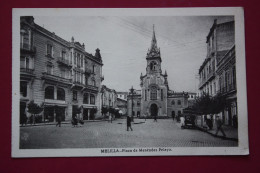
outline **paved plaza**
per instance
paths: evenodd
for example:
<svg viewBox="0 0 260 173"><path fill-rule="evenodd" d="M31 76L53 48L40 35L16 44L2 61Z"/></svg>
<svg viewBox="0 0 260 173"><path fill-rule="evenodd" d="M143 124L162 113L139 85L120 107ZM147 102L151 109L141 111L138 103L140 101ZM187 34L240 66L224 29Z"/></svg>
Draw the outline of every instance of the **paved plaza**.
<svg viewBox="0 0 260 173"><path fill-rule="evenodd" d="M227 146L237 146L239 142L217 138L198 130L186 129L181 129L180 123L173 122L172 119L165 119L163 120L159 119L157 123L150 119L146 120L140 119L135 119L135 121L132 125L134 131L126 131L126 119L119 119L110 124L106 121L92 122L87 122L82 126L76 127L72 127L71 124L64 124L60 127L56 127L55 125L48 125L34 126L20 127L20 149L40 149L63 148L100 148L133 147L207 147L220 146L218 147Z"/></svg>

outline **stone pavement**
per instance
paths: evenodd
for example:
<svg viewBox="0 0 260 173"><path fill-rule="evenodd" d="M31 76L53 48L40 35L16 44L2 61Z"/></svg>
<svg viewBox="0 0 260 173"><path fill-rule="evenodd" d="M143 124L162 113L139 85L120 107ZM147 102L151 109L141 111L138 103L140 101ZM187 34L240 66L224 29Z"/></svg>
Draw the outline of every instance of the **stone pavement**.
<svg viewBox="0 0 260 173"><path fill-rule="evenodd" d="M172 119L164 119L166 120L159 119L157 123L150 119L145 120L137 119L132 124L133 131L126 131L126 119L119 119L110 124L106 121L100 121L92 123L87 122L82 126L76 127L72 127L71 124L64 124L60 127L52 126L36 126L20 127L20 148L26 149L55 148L106 148L121 147L119 148L128 147L211 147L238 146L238 142L236 141L225 140L211 136L198 130L186 129L182 129L180 124L172 121Z"/></svg>
<svg viewBox="0 0 260 173"><path fill-rule="evenodd" d="M239 141L238 140L238 129L231 126L229 126L223 125L222 128L224 132L226 135L226 139L231 140ZM206 129L199 126L198 127L200 130L210 134L216 137L222 138L224 137L221 131L219 131L217 136L215 135L216 133L217 128L215 124L214 123L212 130Z"/></svg>

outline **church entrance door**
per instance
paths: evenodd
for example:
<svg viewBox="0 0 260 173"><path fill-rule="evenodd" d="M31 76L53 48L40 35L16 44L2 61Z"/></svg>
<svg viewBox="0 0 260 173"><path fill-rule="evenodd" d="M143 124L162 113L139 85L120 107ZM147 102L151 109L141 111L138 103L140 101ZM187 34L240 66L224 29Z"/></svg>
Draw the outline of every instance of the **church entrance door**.
<svg viewBox="0 0 260 173"><path fill-rule="evenodd" d="M150 108L151 114L151 116L157 116L158 114L158 108L156 104L152 104Z"/></svg>

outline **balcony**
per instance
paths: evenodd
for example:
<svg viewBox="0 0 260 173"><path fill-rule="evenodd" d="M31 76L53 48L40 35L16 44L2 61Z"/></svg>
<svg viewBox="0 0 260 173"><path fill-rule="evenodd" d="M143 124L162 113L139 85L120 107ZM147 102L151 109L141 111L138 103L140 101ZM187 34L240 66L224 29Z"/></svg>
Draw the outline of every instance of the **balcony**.
<svg viewBox="0 0 260 173"><path fill-rule="evenodd" d="M70 85L72 80L67 78L64 78L50 74L49 74L45 72L43 73L41 74L43 74L42 79L44 79L46 81L54 82L55 84L59 83L68 84Z"/></svg>
<svg viewBox="0 0 260 173"><path fill-rule="evenodd" d="M232 83L233 84L230 84L225 87L221 88L218 92L219 94L223 94L224 95L228 94L232 92L235 92L236 90L236 84Z"/></svg>
<svg viewBox="0 0 260 173"><path fill-rule="evenodd" d="M92 74L93 72L91 69L87 68L85 68L85 74L88 75Z"/></svg>
<svg viewBox="0 0 260 173"><path fill-rule="evenodd" d="M73 83L72 87L80 89L84 89L85 87L86 86L82 83L77 81L73 81Z"/></svg>
<svg viewBox="0 0 260 173"><path fill-rule="evenodd" d="M88 90L90 90L98 92L98 87L91 85L85 85L85 89Z"/></svg>
<svg viewBox="0 0 260 173"><path fill-rule="evenodd" d="M68 60L62 57L58 57L57 62L61 65L71 68L72 67L72 63Z"/></svg>
<svg viewBox="0 0 260 173"><path fill-rule="evenodd" d="M21 66L20 71L20 73L21 77L25 78L30 79L35 76L34 71L34 69L26 68L22 68Z"/></svg>
<svg viewBox="0 0 260 173"><path fill-rule="evenodd" d="M20 48L21 52L25 53L29 53L34 54L36 53L36 47L33 46L27 43L20 43Z"/></svg>

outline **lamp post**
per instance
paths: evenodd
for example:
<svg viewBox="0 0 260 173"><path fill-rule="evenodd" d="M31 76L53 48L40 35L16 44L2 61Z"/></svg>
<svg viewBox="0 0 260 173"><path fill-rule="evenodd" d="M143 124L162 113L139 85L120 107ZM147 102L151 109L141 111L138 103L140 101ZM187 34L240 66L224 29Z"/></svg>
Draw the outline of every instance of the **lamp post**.
<svg viewBox="0 0 260 173"><path fill-rule="evenodd" d="M130 107L132 107L131 118L132 122L134 122L133 111L133 91L134 93L133 85L131 89L130 88L131 97L132 103L131 101L132 106Z"/></svg>

